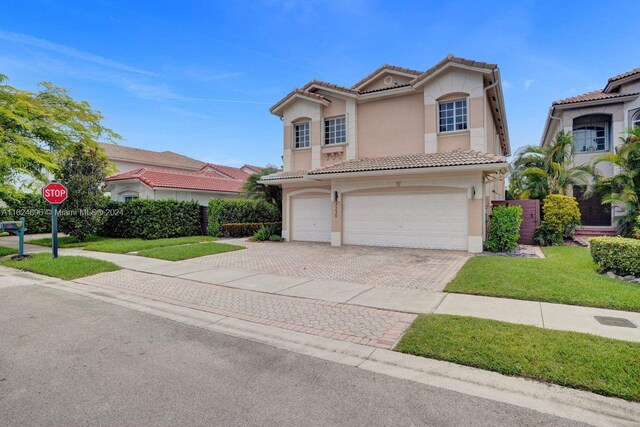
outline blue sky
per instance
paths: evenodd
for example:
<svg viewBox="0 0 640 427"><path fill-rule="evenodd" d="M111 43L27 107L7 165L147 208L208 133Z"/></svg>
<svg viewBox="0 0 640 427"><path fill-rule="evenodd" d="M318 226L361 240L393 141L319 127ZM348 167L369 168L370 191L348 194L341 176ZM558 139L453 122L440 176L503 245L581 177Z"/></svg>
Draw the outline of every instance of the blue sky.
<svg viewBox="0 0 640 427"><path fill-rule="evenodd" d="M267 112L270 106L295 87L300 87L313 77L348 86L384 63L425 70L451 52L455 55L498 64L502 73L512 147L538 143L550 101L604 87L608 77L640 66L640 47L636 25L613 25L614 21L625 23L625 13L635 13L635 2L607 2L609 13L599 1L502 2L339 1L302 0L298 1L122 1L114 0L4 2L0 16L0 73L10 76L10 84L25 89L35 89L43 79L71 89L73 97L85 100L105 115L105 124L124 136L122 144L157 150L171 150L207 161L228 164L280 164L282 133L280 120Z"/></svg>

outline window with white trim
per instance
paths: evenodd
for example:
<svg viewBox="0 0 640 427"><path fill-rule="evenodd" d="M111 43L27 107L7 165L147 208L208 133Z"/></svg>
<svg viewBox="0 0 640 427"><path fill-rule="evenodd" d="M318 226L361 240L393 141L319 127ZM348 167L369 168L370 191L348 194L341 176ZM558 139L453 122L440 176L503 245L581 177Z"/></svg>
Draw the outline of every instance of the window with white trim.
<svg viewBox="0 0 640 427"><path fill-rule="evenodd" d="M439 103L439 132L447 132L465 130L468 128L467 99L461 99L459 100L453 100Z"/></svg>
<svg viewBox="0 0 640 427"><path fill-rule="evenodd" d="M632 117L631 126L634 127L640 127L640 110L638 110Z"/></svg>
<svg viewBox="0 0 640 427"><path fill-rule="evenodd" d="M139 198L138 196L125 196L124 198L124 202L127 203L128 203Z"/></svg>
<svg viewBox="0 0 640 427"><path fill-rule="evenodd" d="M347 143L346 120L346 116L341 116L328 119L325 119L325 124L324 141L326 145L332 144L343 143Z"/></svg>
<svg viewBox="0 0 640 427"><path fill-rule="evenodd" d="M302 122L294 124L294 148L298 149L299 148L308 148L310 145L310 122Z"/></svg>

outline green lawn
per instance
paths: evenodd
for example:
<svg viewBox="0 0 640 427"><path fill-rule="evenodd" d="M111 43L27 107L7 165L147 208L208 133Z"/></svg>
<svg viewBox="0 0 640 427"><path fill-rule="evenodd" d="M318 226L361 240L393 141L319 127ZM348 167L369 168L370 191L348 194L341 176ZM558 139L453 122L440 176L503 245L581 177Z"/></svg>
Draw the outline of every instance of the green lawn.
<svg viewBox="0 0 640 427"><path fill-rule="evenodd" d="M17 254L18 252L18 250L13 248L3 247L0 246L0 257L3 257L8 255Z"/></svg>
<svg viewBox="0 0 640 427"><path fill-rule="evenodd" d="M212 236L191 236L189 237L183 237L162 239L150 240L145 240L137 238L119 239L108 239L87 244L84 248L86 250L116 253L124 253L141 251L148 249L172 246L187 244L191 243L208 242L215 240Z"/></svg>
<svg viewBox="0 0 640 427"><path fill-rule="evenodd" d="M640 402L640 344L579 333L549 330L536 327L468 317L441 315L420 315L396 347L400 352L437 359L499 372L507 375L524 377Z"/></svg>
<svg viewBox="0 0 640 427"><path fill-rule="evenodd" d="M0 259L0 265L19 269L67 280L88 276L104 272L115 271L121 269L117 265L106 261L90 258L78 256L61 256L57 259L53 259L50 253L40 253L32 255L32 258L20 260L4 259Z"/></svg>
<svg viewBox="0 0 640 427"><path fill-rule="evenodd" d="M141 256L162 259L172 261L177 261L209 255L242 249L245 247L240 246L214 242L207 242L205 243L199 243L166 247L160 247L138 251L138 255Z"/></svg>
<svg viewBox="0 0 640 427"><path fill-rule="evenodd" d="M97 236L88 236L86 240L82 242L80 242L71 236L62 236L58 238L58 246L61 248L68 248L83 247L90 243L101 242L114 239ZM51 247L52 243L52 239L50 237L44 238L29 240L24 243L37 245L42 246Z"/></svg>
<svg viewBox="0 0 640 427"><path fill-rule="evenodd" d="M592 260L588 249L581 247L549 247L543 249L546 259L517 258L485 256L477 256L470 259L464 266L453 281L447 285L445 291L449 292L561 303L566 304L617 309L631 311L640 311L640 285L609 278L596 272L596 267Z"/></svg>

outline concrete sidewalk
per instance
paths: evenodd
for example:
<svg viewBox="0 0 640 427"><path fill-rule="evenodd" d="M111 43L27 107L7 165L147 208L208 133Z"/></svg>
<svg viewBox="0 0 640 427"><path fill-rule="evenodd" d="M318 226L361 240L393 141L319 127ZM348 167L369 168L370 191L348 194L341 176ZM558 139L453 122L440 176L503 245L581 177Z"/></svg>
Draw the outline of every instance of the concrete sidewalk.
<svg viewBox="0 0 640 427"><path fill-rule="evenodd" d="M111 261L127 269L200 283L288 296L410 313L430 313L468 316L498 320L512 323L531 325L543 328L587 333L617 339L640 342L640 313L531 301L426 291L417 289L403 289L380 286L370 287L355 283L270 275L244 270L234 270L191 263L187 261L173 262L127 255L92 252L75 249L62 250L66 254L83 255ZM636 328L601 324L595 316L629 320Z"/></svg>
<svg viewBox="0 0 640 427"><path fill-rule="evenodd" d="M224 268L187 261L174 262L123 254L118 254L87 251L80 249L60 249L60 255L80 255L110 261L126 269L169 278L174 278L193 282L195 286L202 284L214 285L263 293L294 297L408 313L434 313L478 317L551 329L580 332L617 339L640 342L640 313L541 302L437 292L417 289L404 289L381 286L369 286L348 282L264 274L259 272ZM604 325L597 320L596 316L627 320L631 324L627 326ZM34 245L35 250L49 250Z"/></svg>

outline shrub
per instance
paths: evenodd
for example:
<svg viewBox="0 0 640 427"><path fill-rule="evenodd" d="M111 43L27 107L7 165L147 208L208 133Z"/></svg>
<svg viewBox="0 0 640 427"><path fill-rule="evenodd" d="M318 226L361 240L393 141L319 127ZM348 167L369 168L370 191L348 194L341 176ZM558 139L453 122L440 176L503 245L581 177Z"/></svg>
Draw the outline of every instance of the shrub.
<svg viewBox="0 0 640 427"><path fill-rule="evenodd" d="M266 226L275 227L276 233L281 233L281 223L277 222L268 222L264 223L229 223L221 225L219 229L218 236L228 238L253 236L261 227Z"/></svg>
<svg viewBox="0 0 640 427"><path fill-rule="evenodd" d="M138 199L128 203L116 202L110 202L106 208L106 212L114 215L107 215L101 229L100 235L110 237L154 239L200 235L200 210L198 202L193 201L157 200L142 200Z"/></svg>
<svg viewBox="0 0 640 427"><path fill-rule="evenodd" d="M620 237L597 237L589 240L591 254L594 261L602 272L607 271L612 271L619 275L631 275L640 276L640 240Z"/></svg>
<svg viewBox="0 0 640 427"><path fill-rule="evenodd" d="M520 226L522 222L522 215L523 211L521 206L516 205L510 206L498 206L493 208L490 219L489 228L489 237L485 244L486 249L493 252L509 252L515 248L520 237Z"/></svg>
<svg viewBox="0 0 640 427"><path fill-rule="evenodd" d="M278 208L274 205L262 200L230 199L210 199L208 207L208 218L209 222L208 229L209 233L213 236L223 236L221 226L225 224L256 223L263 223L276 222L280 221L280 214ZM255 229L247 235L252 235L258 229Z"/></svg>
<svg viewBox="0 0 640 427"><path fill-rule="evenodd" d="M555 244L561 244L564 240L564 238L572 235L576 226L580 224L580 211L576 199L572 197L555 194L551 194L544 199L543 208L543 220L541 226L536 232L536 241L544 245Z"/></svg>
<svg viewBox="0 0 640 427"><path fill-rule="evenodd" d="M256 232L251 239L253 241L283 241L282 237L280 236L281 232L281 227L278 227L279 224L275 224L269 225L263 224Z"/></svg>
<svg viewBox="0 0 640 427"><path fill-rule="evenodd" d="M22 217L25 217L28 234L46 233L51 232L51 205L43 199L41 193L23 193L14 195L3 195L2 198L7 206L0 209L0 216L2 216L2 220L18 220Z"/></svg>

